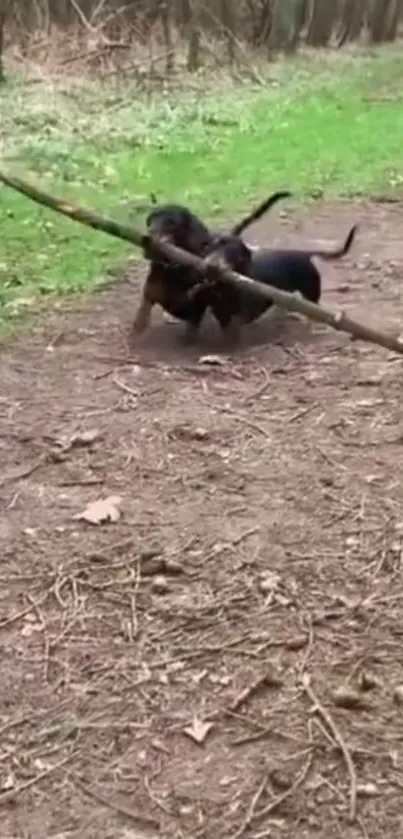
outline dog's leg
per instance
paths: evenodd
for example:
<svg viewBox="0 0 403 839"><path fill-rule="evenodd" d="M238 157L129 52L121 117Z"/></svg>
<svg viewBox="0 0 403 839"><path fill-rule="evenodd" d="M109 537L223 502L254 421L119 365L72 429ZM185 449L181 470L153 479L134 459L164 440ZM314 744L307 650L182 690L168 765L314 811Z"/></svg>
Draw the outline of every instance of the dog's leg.
<svg viewBox="0 0 403 839"><path fill-rule="evenodd" d="M225 326L221 326L223 331L227 345L231 348L235 348L239 343L241 335L241 329L243 321L240 314L233 315Z"/></svg>
<svg viewBox="0 0 403 839"><path fill-rule="evenodd" d="M143 287L140 302L137 308L131 329L131 335L132 339L139 337L149 326L151 319L152 308L157 303L163 304L163 295L161 274L163 278L163 270L160 265L151 264L151 266Z"/></svg>
<svg viewBox="0 0 403 839"><path fill-rule="evenodd" d="M186 322L185 331L184 331L182 340L185 345L190 345L195 343L198 337L200 327L206 311L207 306L204 302L195 300L192 308L192 312L189 312Z"/></svg>
<svg viewBox="0 0 403 839"><path fill-rule="evenodd" d="M283 307L278 304L273 302L267 312L266 317L268 321L275 321L279 319L284 316L285 311Z"/></svg>
<svg viewBox="0 0 403 839"><path fill-rule="evenodd" d="M200 323L195 323L187 320L185 327L182 337L182 343L185 345L190 345L195 344L198 338Z"/></svg>
<svg viewBox="0 0 403 839"><path fill-rule="evenodd" d="M136 311L131 331L133 337L138 337L146 330L150 323L153 304L147 297L144 293Z"/></svg>

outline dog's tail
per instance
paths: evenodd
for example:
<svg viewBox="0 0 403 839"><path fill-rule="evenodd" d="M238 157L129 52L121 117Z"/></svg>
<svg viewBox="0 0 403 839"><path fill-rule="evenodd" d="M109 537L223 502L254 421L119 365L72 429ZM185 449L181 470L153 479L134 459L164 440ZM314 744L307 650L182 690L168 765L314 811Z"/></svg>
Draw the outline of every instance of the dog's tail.
<svg viewBox="0 0 403 839"><path fill-rule="evenodd" d="M310 256L318 257L324 260L335 260L340 258L346 255L350 250L354 240L359 225L354 225L350 230L344 242L340 247L333 250L328 251L316 250L310 251Z"/></svg>
<svg viewBox="0 0 403 839"><path fill-rule="evenodd" d="M258 220L277 202L285 198L292 197L292 193L285 191L281 191L273 194L263 202L254 210L234 226L231 231L231 235L238 236L248 227L253 223Z"/></svg>

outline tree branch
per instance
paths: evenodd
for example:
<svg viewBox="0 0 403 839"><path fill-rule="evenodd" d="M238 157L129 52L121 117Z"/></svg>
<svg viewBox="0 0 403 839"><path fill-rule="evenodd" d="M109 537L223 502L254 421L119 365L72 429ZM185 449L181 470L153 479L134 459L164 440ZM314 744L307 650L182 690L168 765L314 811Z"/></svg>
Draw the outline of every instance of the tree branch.
<svg viewBox="0 0 403 839"><path fill-rule="evenodd" d="M169 261L190 267L203 277L212 273L240 287L253 288L262 296L273 301L283 308L299 312L315 321L327 324L337 331L343 331L358 339L381 346L403 356L403 341L389 334L380 332L348 317L343 311L335 312L272 286L264 284L221 267L207 268L202 259L169 243L160 241L155 237L144 235L131 226L125 225L110 218L102 216L89 209L76 206L64 200L56 198L14 176L8 175L0 170L0 181L36 202L83 224L129 242L142 249L151 245L155 251Z"/></svg>

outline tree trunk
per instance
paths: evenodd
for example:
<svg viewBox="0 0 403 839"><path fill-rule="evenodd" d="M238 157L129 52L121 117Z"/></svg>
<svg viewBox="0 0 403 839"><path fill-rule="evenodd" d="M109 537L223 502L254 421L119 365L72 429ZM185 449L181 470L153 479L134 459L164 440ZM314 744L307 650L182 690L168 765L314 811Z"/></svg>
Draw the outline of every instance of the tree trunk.
<svg viewBox="0 0 403 839"><path fill-rule="evenodd" d="M174 68L174 49L172 33L171 18L170 4L163 2L160 7L160 13L163 35L166 53L165 61L166 63L166 74L170 75Z"/></svg>
<svg viewBox="0 0 403 839"><path fill-rule="evenodd" d="M6 80L4 73L3 55L4 45L4 28L6 21L6 17L5 13L0 6L0 85Z"/></svg>
<svg viewBox="0 0 403 839"><path fill-rule="evenodd" d="M199 0L193 0L191 7L191 16L188 29L188 51L187 68L189 72L196 72L200 66L200 5Z"/></svg>
<svg viewBox="0 0 403 839"><path fill-rule="evenodd" d="M175 13L177 24L179 28L182 37L188 29L190 24L191 18L191 7L190 0L176 0Z"/></svg>
<svg viewBox="0 0 403 839"><path fill-rule="evenodd" d="M398 34L398 25L403 12L403 0L391 0L389 7L389 12L386 16L385 20L384 39L385 41L390 42L394 41Z"/></svg>
<svg viewBox="0 0 403 839"><path fill-rule="evenodd" d="M234 63L235 57L236 24L235 8L232 1L233 0L220 0L220 17L224 30L227 46L228 59L231 65Z"/></svg>
<svg viewBox="0 0 403 839"><path fill-rule="evenodd" d="M270 37L270 47L275 50L282 49L290 52L295 50L305 15L305 0L275 0L273 10L273 20Z"/></svg>
<svg viewBox="0 0 403 839"><path fill-rule="evenodd" d="M366 0L344 0L341 15L341 19L337 36L337 45L339 48L348 42L354 41L359 38L363 27L365 10Z"/></svg>
<svg viewBox="0 0 403 839"><path fill-rule="evenodd" d="M313 47L325 47L329 42L337 15L337 4L336 0L314 0L311 19L307 35L307 43Z"/></svg>
<svg viewBox="0 0 403 839"><path fill-rule="evenodd" d="M396 0L371 0L369 9L368 22L369 30L372 43L381 43L387 40L393 40L392 33L397 31L397 18L399 14L399 9L396 9Z"/></svg>

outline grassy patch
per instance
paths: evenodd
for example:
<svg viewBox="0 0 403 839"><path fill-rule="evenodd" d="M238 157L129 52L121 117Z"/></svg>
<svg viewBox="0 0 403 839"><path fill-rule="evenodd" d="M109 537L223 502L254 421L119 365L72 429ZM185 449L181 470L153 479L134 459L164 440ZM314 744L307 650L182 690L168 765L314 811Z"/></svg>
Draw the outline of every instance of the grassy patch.
<svg viewBox="0 0 403 839"><path fill-rule="evenodd" d="M403 72L403 57L396 48L387 48L372 54L319 52L269 66L264 86L219 81L210 90L205 84L171 95L142 98L124 83L82 85L72 81L57 85L48 80L33 84L14 76L0 90L2 166L34 180L48 190L136 223L143 222L136 205L146 202L152 190L160 200L175 200L189 204L207 218L234 215L271 191L285 186L300 192L302 198L312 190L323 189L327 195L366 193L401 189L400 165L403 130L400 83ZM126 258L128 250L121 242L86 229L33 204L9 190L0 187L1 240L0 245L0 321L4 322L28 309L39 296L87 290L104 275L109 267Z"/></svg>

